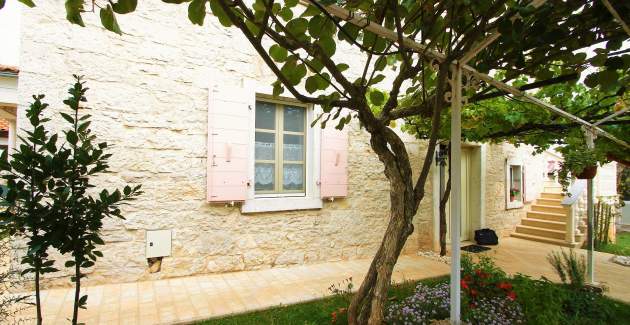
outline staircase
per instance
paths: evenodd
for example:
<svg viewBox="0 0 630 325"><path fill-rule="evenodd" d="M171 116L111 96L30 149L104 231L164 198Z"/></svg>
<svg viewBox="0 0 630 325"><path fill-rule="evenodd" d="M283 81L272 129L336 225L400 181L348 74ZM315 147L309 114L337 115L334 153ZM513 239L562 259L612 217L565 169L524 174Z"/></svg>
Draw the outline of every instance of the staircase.
<svg viewBox="0 0 630 325"><path fill-rule="evenodd" d="M567 241L566 229L567 227L566 222L571 216L569 208L564 207L561 203L564 197L559 184L550 181L545 184L544 189L540 196L535 203L531 205L531 210L527 212L526 217L521 220L521 224L517 226L515 231L511 236L519 238L569 247L578 247L583 240L583 235L578 231L575 232L575 241L578 243L570 244Z"/></svg>

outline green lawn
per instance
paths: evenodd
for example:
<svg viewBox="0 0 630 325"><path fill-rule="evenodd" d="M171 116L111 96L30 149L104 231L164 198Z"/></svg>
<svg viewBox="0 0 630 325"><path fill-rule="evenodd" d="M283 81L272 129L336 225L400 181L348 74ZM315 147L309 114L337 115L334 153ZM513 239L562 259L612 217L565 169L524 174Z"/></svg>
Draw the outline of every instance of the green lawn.
<svg viewBox="0 0 630 325"><path fill-rule="evenodd" d="M628 324L630 317L630 305L606 297L590 298L576 294L565 286L544 281L533 280L527 277L516 276L512 280L522 302L529 324L544 325L563 324L589 324ZM273 308L261 311L215 319L208 320L198 323L204 325L257 325L261 324L288 325L296 324L300 325L331 324L331 314L347 307L349 300L349 295L338 295L310 302ZM408 282L394 287L390 291L391 301L399 301L412 294L417 282ZM434 285L442 281L449 281L446 277L422 280L425 284ZM346 324L345 315L342 315L335 324Z"/></svg>
<svg viewBox="0 0 630 325"><path fill-rule="evenodd" d="M616 255L630 256L630 233L627 232L623 233L617 233L617 242L613 244L607 244L600 247L596 250L599 251L604 252Z"/></svg>

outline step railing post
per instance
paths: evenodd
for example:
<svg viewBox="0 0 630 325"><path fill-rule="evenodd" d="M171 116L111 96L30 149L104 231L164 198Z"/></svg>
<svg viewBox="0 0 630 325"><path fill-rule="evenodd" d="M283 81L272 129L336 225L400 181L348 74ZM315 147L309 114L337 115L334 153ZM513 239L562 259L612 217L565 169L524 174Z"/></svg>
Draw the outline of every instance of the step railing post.
<svg viewBox="0 0 630 325"><path fill-rule="evenodd" d="M568 206L564 205L566 212L566 230L565 239L568 245L572 246L576 243L575 237L576 221L575 217L576 213L574 205L570 205Z"/></svg>

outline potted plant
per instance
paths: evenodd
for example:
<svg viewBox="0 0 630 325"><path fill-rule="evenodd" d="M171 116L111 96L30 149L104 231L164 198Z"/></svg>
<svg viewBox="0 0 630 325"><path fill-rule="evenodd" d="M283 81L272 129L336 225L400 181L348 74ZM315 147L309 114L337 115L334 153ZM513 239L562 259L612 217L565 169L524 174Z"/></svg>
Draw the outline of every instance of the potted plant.
<svg viewBox="0 0 630 325"><path fill-rule="evenodd" d="M558 172L558 180L562 187L564 192L567 191L573 177L580 179L590 179L594 178L597 172L597 166L598 162L602 161L600 154L593 149L589 149L584 145L578 145L574 146L566 146L560 149L564 157L564 161L560 163L560 168Z"/></svg>
<svg viewBox="0 0 630 325"><path fill-rule="evenodd" d="M511 188L510 191L510 201L515 201L517 196L519 195L520 191L518 188Z"/></svg>

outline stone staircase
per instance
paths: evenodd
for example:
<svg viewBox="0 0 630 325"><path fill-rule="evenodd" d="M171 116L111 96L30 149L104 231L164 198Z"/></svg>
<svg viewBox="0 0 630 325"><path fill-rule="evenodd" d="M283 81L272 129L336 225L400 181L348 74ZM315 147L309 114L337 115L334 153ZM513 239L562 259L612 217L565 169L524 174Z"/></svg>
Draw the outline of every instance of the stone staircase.
<svg viewBox="0 0 630 325"><path fill-rule="evenodd" d="M531 210L527 212L526 217L521 220L521 224L517 226L515 232L511 235L514 237L553 244L568 247L577 247L583 240L583 235L577 230L575 234L575 239L578 244L570 245L566 240L566 222L570 215L569 209L561 205L564 196L559 185L554 182L547 182L541 195L531 206Z"/></svg>

